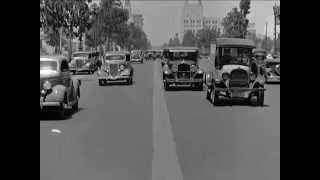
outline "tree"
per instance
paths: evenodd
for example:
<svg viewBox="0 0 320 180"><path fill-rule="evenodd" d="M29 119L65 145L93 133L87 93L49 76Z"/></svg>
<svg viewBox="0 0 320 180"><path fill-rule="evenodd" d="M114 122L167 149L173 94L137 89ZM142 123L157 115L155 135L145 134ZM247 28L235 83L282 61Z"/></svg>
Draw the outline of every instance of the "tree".
<svg viewBox="0 0 320 180"><path fill-rule="evenodd" d="M198 31L196 35L197 41L198 46L203 46L208 47L211 43L213 41L220 36L220 30L216 27L204 27L204 28Z"/></svg>
<svg viewBox="0 0 320 180"><path fill-rule="evenodd" d="M184 34L182 44L184 46L195 46L196 41L196 37L192 31L190 30L189 30Z"/></svg>
<svg viewBox="0 0 320 180"><path fill-rule="evenodd" d="M59 53L60 39L59 31L57 30L53 30L55 31L50 31L46 33L47 35L45 39L46 39L46 43L51 46L55 48L55 53L57 54ZM61 38L62 43L61 41L62 46L65 46L67 44L67 40L65 38Z"/></svg>
<svg viewBox="0 0 320 180"><path fill-rule="evenodd" d="M180 44L180 39L179 41L178 33L176 33L174 39L172 41L172 46L179 46Z"/></svg>
<svg viewBox="0 0 320 180"><path fill-rule="evenodd" d="M224 34L225 37L238 38L245 38L245 33L246 25L248 22L243 16L240 11L239 12L237 7L233 8L231 12L230 11L224 19L223 18L222 24L224 28L225 31Z"/></svg>
<svg viewBox="0 0 320 180"><path fill-rule="evenodd" d="M69 55L71 58L72 50L72 39L75 37L80 37L80 40L82 35L86 30L88 26L89 18L89 13L88 2L91 2L91 0L44 0L40 2L40 27L45 30L45 32L51 31L52 32L58 31L61 29L64 34L68 37L70 46L69 51Z"/></svg>
<svg viewBox="0 0 320 180"><path fill-rule="evenodd" d="M247 15L251 12L249 11L251 4L251 0L241 0L240 3L240 11L244 19L244 30L243 34L244 32L244 37L243 37L244 39L246 35L249 22L248 18L247 20Z"/></svg>

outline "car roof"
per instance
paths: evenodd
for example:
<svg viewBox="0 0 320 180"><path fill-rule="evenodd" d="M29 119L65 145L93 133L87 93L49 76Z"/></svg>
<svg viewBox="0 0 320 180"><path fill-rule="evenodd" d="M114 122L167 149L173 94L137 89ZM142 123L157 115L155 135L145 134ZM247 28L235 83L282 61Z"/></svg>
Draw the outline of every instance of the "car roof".
<svg viewBox="0 0 320 180"><path fill-rule="evenodd" d="M56 61L61 62L63 60L67 60L67 57L59 55L46 55L44 56L40 56L40 61Z"/></svg>
<svg viewBox="0 0 320 180"><path fill-rule="evenodd" d="M253 49L253 53L263 53L267 54L268 53L267 50L259 48L255 48L257 49Z"/></svg>
<svg viewBox="0 0 320 180"><path fill-rule="evenodd" d="M105 53L107 54L105 55L126 55L131 53L128 51L110 51Z"/></svg>
<svg viewBox="0 0 320 180"><path fill-rule="evenodd" d="M235 46L244 47L255 48L254 42L253 41L248 39L232 38L217 38L216 41L217 46L222 47L230 47Z"/></svg>
<svg viewBox="0 0 320 180"><path fill-rule="evenodd" d="M199 51L199 48L191 46L175 46L171 47L168 47L164 49L167 50L170 52L194 52Z"/></svg>
<svg viewBox="0 0 320 180"><path fill-rule="evenodd" d="M266 59L265 62L280 62L280 58L276 58L274 59Z"/></svg>

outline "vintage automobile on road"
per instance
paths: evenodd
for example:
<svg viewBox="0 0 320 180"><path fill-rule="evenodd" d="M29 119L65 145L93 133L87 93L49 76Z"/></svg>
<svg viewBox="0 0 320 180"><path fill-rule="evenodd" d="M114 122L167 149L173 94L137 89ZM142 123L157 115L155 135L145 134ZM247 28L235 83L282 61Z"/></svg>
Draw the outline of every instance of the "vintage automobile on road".
<svg viewBox="0 0 320 180"><path fill-rule="evenodd" d="M267 59L265 63L266 71L266 83L280 83L280 58L275 58L277 59Z"/></svg>
<svg viewBox="0 0 320 180"><path fill-rule="evenodd" d="M143 59L141 51L137 50L133 50L131 53L131 62L138 62L142 64L143 64Z"/></svg>
<svg viewBox="0 0 320 180"><path fill-rule="evenodd" d="M264 89L265 78L264 73L259 65L253 57L253 48L255 48L254 44L252 41L244 39L228 38L218 38L215 45L216 47L216 52L212 62L213 66L213 70L206 74L207 91L206 98L212 102L215 105L219 104L223 97L230 100L239 99L245 99L250 105L252 101L252 97L257 97L257 102L259 106L264 106L264 95L265 87Z"/></svg>
<svg viewBox="0 0 320 180"><path fill-rule="evenodd" d="M199 53L199 49L195 47L171 47L163 49L164 60L162 64L163 80L165 90L169 90L171 86L190 86L195 88L201 91L203 90L203 77L204 73L202 69L200 69L198 63Z"/></svg>
<svg viewBox="0 0 320 180"><path fill-rule="evenodd" d="M63 56L40 56L40 112L48 109L49 108L56 108L58 111L61 118L65 118L66 112L70 108L74 111L78 111L78 106L80 95L80 90L81 80L72 79L69 70L67 58Z"/></svg>
<svg viewBox="0 0 320 180"><path fill-rule="evenodd" d="M108 52L106 53L102 64L101 69L99 69L97 73L99 84L100 85L109 84L107 83L114 82L125 81L128 85L132 85L133 81L134 70L131 64L130 65L131 57L130 52L123 51L120 51L116 52Z"/></svg>
<svg viewBox="0 0 320 180"><path fill-rule="evenodd" d="M99 53L97 52L76 52L72 54L72 59L69 65L70 65L70 71L74 74L81 72L86 72L90 74L93 74L97 69L97 62L99 57Z"/></svg>

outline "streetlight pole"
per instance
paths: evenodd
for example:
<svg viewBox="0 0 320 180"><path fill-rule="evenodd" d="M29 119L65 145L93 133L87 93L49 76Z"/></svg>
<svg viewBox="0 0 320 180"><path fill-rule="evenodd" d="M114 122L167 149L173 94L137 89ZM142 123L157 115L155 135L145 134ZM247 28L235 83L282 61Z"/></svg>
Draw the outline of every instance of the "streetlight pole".
<svg viewBox="0 0 320 180"><path fill-rule="evenodd" d="M268 43L267 39L268 41L267 35L268 23L266 21L266 25L265 38L265 49L267 49L267 41Z"/></svg>

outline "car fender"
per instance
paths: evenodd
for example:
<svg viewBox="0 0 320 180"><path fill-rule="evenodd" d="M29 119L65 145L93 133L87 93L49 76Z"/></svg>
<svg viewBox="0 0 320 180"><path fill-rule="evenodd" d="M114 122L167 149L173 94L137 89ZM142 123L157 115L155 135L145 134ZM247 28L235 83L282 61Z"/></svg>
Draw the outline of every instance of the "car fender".
<svg viewBox="0 0 320 180"><path fill-rule="evenodd" d="M52 91L48 96L47 94L46 101L53 102L63 102L65 99L66 87L62 85L57 85L53 87L52 86Z"/></svg>

